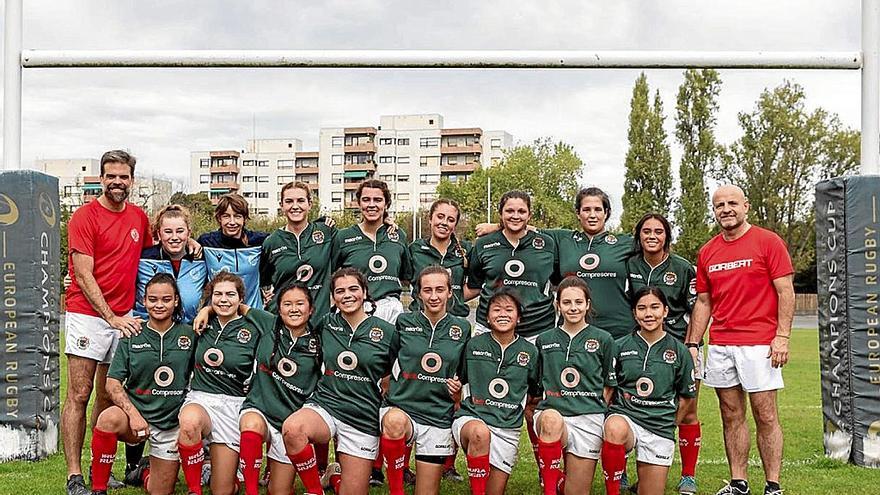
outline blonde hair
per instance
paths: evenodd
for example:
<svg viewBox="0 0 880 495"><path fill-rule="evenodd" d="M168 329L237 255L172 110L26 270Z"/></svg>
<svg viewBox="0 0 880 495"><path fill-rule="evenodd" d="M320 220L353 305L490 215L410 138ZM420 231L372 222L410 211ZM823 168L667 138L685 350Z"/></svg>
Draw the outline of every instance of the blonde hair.
<svg viewBox="0 0 880 495"><path fill-rule="evenodd" d="M158 238L158 233L161 227L163 220L167 218L178 218L183 219L190 234L192 233L192 216L188 208L184 206L175 204L171 204L164 207L157 213L153 222L150 227L154 236Z"/></svg>

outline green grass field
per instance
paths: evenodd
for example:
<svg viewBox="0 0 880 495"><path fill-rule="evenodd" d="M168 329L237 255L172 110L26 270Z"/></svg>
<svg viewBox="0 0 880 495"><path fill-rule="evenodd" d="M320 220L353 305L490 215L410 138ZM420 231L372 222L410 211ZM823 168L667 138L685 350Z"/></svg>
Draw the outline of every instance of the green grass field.
<svg viewBox="0 0 880 495"><path fill-rule="evenodd" d="M785 369L786 388L780 395L780 414L785 434L785 455L783 466L782 484L787 495L839 493L877 493L880 485L880 471L855 467L824 458L822 443L822 422L817 335L815 331L797 330L793 333L791 362ZM0 465L0 495L64 494L65 470L63 456L59 453L42 462L34 463L14 462ZM703 425L703 444L697 474L701 493L714 493L728 476L722 441L717 401L711 389L704 389L700 399L700 412ZM507 492L511 494L539 494L536 478L536 466L528 444L527 435L522 434L520 461L511 478ZM753 442L749 473L754 493L760 493L764 481L759 458ZM469 489L466 483L443 483L441 494L469 494ZM678 479L679 467L677 462L671 469L666 491L672 494ZM597 494L605 492L598 474L591 493ZM141 492L135 489L126 489L114 493L121 495L133 495ZM119 476L123 471L122 461L118 461L115 471ZM178 487L178 493L186 493L182 480ZM459 472L464 473L464 465L460 455ZM384 490L373 489L370 494L388 493ZM634 478L635 469L631 462L629 471ZM88 461L88 450L85 451L84 467Z"/></svg>

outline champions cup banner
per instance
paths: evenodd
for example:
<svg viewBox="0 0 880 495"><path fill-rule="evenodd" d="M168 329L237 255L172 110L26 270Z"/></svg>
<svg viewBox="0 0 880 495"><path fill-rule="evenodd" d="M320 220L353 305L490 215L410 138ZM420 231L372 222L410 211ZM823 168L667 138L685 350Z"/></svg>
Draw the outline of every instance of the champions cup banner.
<svg viewBox="0 0 880 495"><path fill-rule="evenodd" d="M821 371L825 453L830 457L869 467L880 467L880 310L880 260L877 253L880 240L880 176L856 176L822 181L816 188L816 214L817 266Z"/></svg>
<svg viewBox="0 0 880 495"><path fill-rule="evenodd" d="M0 279L2 283L2 296L0 300L0 327L3 333L0 348L0 462L17 459L26 460L39 460L57 451L59 415L59 352L60 216L57 178L33 171L9 171L0 173Z"/></svg>

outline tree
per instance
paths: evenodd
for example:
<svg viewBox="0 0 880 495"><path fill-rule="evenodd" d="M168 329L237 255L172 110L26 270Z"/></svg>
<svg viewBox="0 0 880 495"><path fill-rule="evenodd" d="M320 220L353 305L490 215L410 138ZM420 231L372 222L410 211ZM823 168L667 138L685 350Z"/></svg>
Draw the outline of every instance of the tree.
<svg viewBox="0 0 880 495"><path fill-rule="evenodd" d="M709 171L717 168L722 152L720 145L716 141L714 132L721 82L717 71L710 69L696 70L690 69L684 72L685 79L679 88L676 109L676 138L682 149L682 154L679 170L681 193L675 212L675 218L679 231L675 245L675 251L687 259L695 261L698 249L712 236L709 195L704 178Z"/></svg>
<svg viewBox="0 0 880 495"><path fill-rule="evenodd" d="M649 89L646 76L643 72L637 79L633 91L629 121L630 125L628 134L629 146L625 163L626 171L622 201L623 209L621 220L621 229L627 232L631 230L643 214L651 211L667 215L669 213L672 182L670 167L670 151L666 141L667 135L663 127L664 120L662 99L657 91L654 96L653 105L649 102Z"/></svg>
<svg viewBox="0 0 880 495"><path fill-rule="evenodd" d="M738 117L743 134L733 145L724 159L718 178L742 187L751 205L749 221L775 231L787 242L796 271L804 271L815 261L814 214L814 185L820 178L851 173L859 160L858 133L842 126L836 117L819 108L811 112L806 109L806 97L802 87L787 80L777 88L763 91L753 112L741 112Z"/></svg>
<svg viewBox="0 0 880 495"><path fill-rule="evenodd" d="M532 224L541 227L576 227L577 223L573 210L573 201L578 189L578 176L584 165L571 146L562 142L554 143L548 138L536 140L532 145L518 146L507 151L502 162L490 168L479 167L465 182L452 183L443 179L437 189L438 197L454 199L461 205L465 229L487 220L487 208L492 222L498 220L497 205L504 192L515 189L527 191L532 197ZM491 178L491 198L487 203L487 183Z"/></svg>

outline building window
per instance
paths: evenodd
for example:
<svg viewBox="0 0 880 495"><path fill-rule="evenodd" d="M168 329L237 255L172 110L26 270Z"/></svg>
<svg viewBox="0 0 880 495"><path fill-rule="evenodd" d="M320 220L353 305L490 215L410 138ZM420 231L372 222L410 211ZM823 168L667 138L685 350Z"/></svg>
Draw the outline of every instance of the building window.
<svg viewBox="0 0 880 495"><path fill-rule="evenodd" d="M397 194L396 195L396 199L400 201L409 201L410 199L410 193L399 193Z"/></svg>
<svg viewBox="0 0 880 495"><path fill-rule="evenodd" d="M200 175L199 178L199 183L202 184L206 184L210 183L210 175Z"/></svg>
<svg viewBox="0 0 880 495"><path fill-rule="evenodd" d="M333 136L331 139L331 146L334 147L342 147L344 142L344 137L342 136Z"/></svg>
<svg viewBox="0 0 880 495"><path fill-rule="evenodd" d="M397 178L397 182L408 182L410 177L409 175L398 175Z"/></svg>
<svg viewBox="0 0 880 495"><path fill-rule="evenodd" d="M502 144L502 140L497 138L490 139L490 143L491 149L496 150L501 149Z"/></svg>
<svg viewBox="0 0 880 495"><path fill-rule="evenodd" d="M440 141L440 137L428 137L426 138L420 138L420 147L425 148L431 147L435 147L439 146Z"/></svg>
<svg viewBox="0 0 880 495"><path fill-rule="evenodd" d="M331 201L335 203L339 203L342 202L343 194L342 192L331 192Z"/></svg>
<svg viewBox="0 0 880 495"><path fill-rule="evenodd" d="M397 141L397 145L400 146L408 146L410 143L410 139L408 138L398 138Z"/></svg>
<svg viewBox="0 0 880 495"><path fill-rule="evenodd" d="M387 183L392 182L393 182L395 177L393 174L388 174L390 175L380 175L379 179Z"/></svg>
<svg viewBox="0 0 880 495"><path fill-rule="evenodd" d="M401 156L397 157L397 163L402 165L409 164L410 162L410 157L408 156Z"/></svg>
<svg viewBox="0 0 880 495"><path fill-rule="evenodd" d="M246 176L242 176L242 182L244 183L248 183L255 182L256 180L256 176L248 175L244 175Z"/></svg>
<svg viewBox="0 0 880 495"><path fill-rule="evenodd" d="M259 176L258 178L258 182L263 183L268 183L269 181L269 177L267 176Z"/></svg>
<svg viewBox="0 0 880 495"><path fill-rule="evenodd" d="M436 193L424 192L420 194L420 202L423 204L429 204L436 200L437 196Z"/></svg>
<svg viewBox="0 0 880 495"><path fill-rule="evenodd" d="M278 176L277 179L277 184L282 185L289 183L294 181L294 176Z"/></svg>
<svg viewBox="0 0 880 495"><path fill-rule="evenodd" d="M341 173L333 173L331 176L331 183L334 184L341 184L343 180L343 174Z"/></svg>
<svg viewBox="0 0 880 495"><path fill-rule="evenodd" d="M260 167L267 167L269 166L269 162L266 160L261 160L257 162L257 166Z"/></svg>
<svg viewBox="0 0 880 495"><path fill-rule="evenodd" d="M392 138L380 138L379 140L379 144L382 145L393 145L394 143L394 139Z"/></svg>
<svg viewBox="0 0 880 495"><path fill-rule="evenodd" d="M253 160L245 160L242 162L242 166L245 167L251 167L255 165L255 161Z"/></svg>
<svg viewBox="0 0 880 495"><path fill-rule="evenodd" d="M428 166L429 160L428 161L429 157L427 156L421 156L420 159L420 166L424 167L427 166Z"/></svg>
<svg viewBox="0 0 880 495"><path fill-rule="evenodd" d="M420 177L420 184L435 184L439 183L440 178L440 174L421 174Z"/></svg>
<svg viewBox="0 0 880 495"><path fill-rule="evenodd" d="M451 155L447 157L447 164L450 165L457 165L458 163L458 156L456 155Z"/></svg>
<svg viewBox="0 0 880 495"><path fill-rule="evenodd" d="M253 192L243 192L242 195L245 198L253 198L254 194Z"/></svg>
<svg viewBox="0 0 880 495"><path fill-rule="evenodd" d="M294 168L294 160L278 160L277 163L277 167L280 169L287 169Z"/></svg>
<svg viewBox="0 0 880 495"><path fill-rule="evenodd" d="M379 163L394 163L394 158L396 157L390 156L380 156L379 159Z"/></svg>
<svg viewBox="0 0 880 495"><path fill-rule="evenodd" d="M342 165L344 160L344 155L332 155L331 160L332 165Z"/></svg>
<svg viewBox="0 0 880 495"><path fill-rule="evenodd" d="M269 197L269 192L257 192L257 198L264 199L268 199Z"/></svg>
<svg viewBox="0 0 880 495"><path fill-rule="evenodd" d="M208 158L203 158L201 159L200 160L200 168L209 168L210 166L210 159ZM82 171L86 171L86 166L82 167Z"/></svg>

